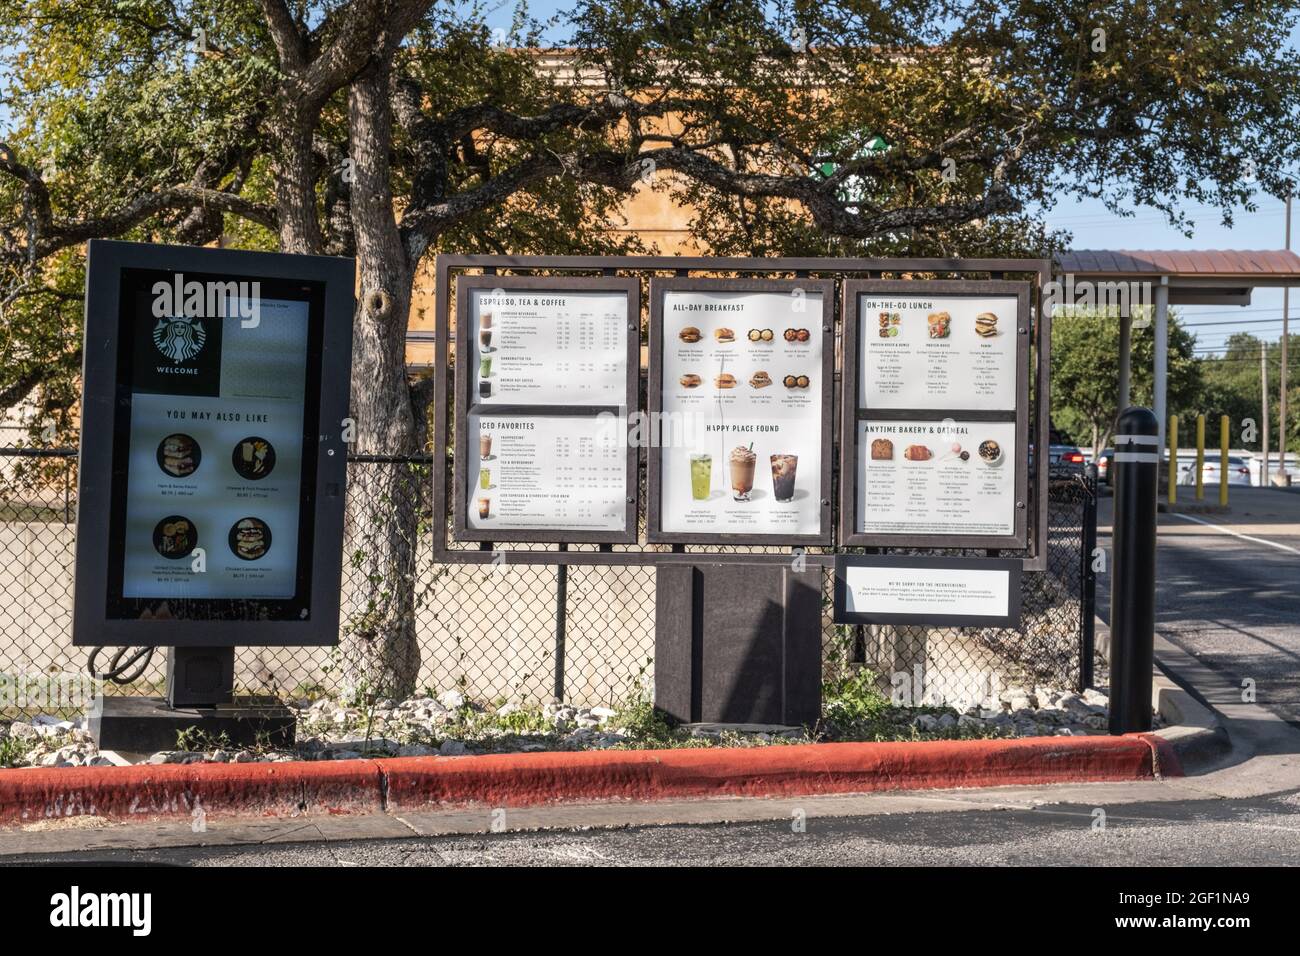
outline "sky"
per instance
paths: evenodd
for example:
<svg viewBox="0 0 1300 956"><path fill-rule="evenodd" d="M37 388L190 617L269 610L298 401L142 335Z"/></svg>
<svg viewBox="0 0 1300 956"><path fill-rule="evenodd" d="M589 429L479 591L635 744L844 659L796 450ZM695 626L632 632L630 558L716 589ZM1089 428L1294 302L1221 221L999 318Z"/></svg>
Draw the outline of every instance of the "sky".
<svg viewBox="0 0 1300 956"><path fill-rule="evenodd" d="M1151 209L1134 209L1134 217L1122 218L1110 213L1100 201L1064 199L1044 217L1050 229L1067 229L1073 233L1073 249L1284 249L1284 203L1267 196L1260 198L1257 211L1234 210L1234 227L1224 227L1217 209L1184 205L1183 209L1196 224L1190 238L1169 225L1161 213ZM1236 331L1247 331L1267 341L1277 341L1282 331L1282 292L1277 289L1257 289L1248 307L1192 306L1179 308L1180 317L1196 333L1198 354L1211 355L1221 351L1226 339ZM488 27L510 28L516 0L478 0ZM544 22L571 6L571 0L533 0L527 7L534 18ZM1292 296L1290 312L1293 318L1300 312L1300 296ZM0 104L0 132L7 126L4 108ZM1300 28L1291 37L1291 47L1300 46ZM458 9L468 12L473 4L459 0ZM1293 221L1293 235L1300 230L1300 218ZM1289 327L1300 333L1300 320ZM562 30L547 39L561 40Z"/></svg>

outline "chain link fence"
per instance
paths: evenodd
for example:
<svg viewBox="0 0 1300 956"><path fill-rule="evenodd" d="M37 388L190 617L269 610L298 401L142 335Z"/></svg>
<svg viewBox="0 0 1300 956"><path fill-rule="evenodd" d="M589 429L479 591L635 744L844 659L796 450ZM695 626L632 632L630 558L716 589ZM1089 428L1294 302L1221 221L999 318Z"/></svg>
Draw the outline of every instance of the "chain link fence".
<svg viewBox="0 0 1300 956"><path fill-rule="evenodd" d="M423 520L414 552L413 610L419 655L416 686L436 692L453 688L484 702L564 700L582 706L614 705L638 689L653 686L655 568L650 566L434 564L429 519L429 460L415 459L351 460L341 608L344 629L357 628L374 606L374 582L364 557L372 530L355 516L378 513L385 506L375 489L413 496ZM1055 476L1048 487L1050 523L1048 571L1023 575L1022 624L1016 628L839 627L831 622L831 570L823 571L823 660L828 679L868 666L888 690L905 674L913 690L955 701L973 701L1012 683L1078 687L1091 681L1091 543L1095 539L1096 483L1081 475ZM71 646L76 474L76 450L0 449L0 675L80 672L88 649ZM243 647L236 652L237 689L290 697L340 690L343 668L339 652L331 648ZM159 652L139 679L109 693L162 694L166 656Z"/></svg>

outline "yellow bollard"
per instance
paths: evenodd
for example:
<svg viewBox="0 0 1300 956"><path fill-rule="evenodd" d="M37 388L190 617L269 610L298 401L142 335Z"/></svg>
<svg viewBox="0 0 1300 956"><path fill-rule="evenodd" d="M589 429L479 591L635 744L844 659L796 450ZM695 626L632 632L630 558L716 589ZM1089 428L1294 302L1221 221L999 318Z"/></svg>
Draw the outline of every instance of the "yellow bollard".
<svg viewBox="0 0 1300 956"><path fill-rule="evenodd" d="M1177 486L1178 468L1177 459L1178 437L1178 415L1171 415L1169 420L1168 443L1169 458L1168 479L1168 504L1173 505L1177 503Z"/></svg>
<svg viewBox="0 0 1300 956"><path fill-rule="evenodd" d="M1196 458L1195 497L1198 502L1203 500L1204 496L1203 477L1203 471L1205 456L1205 414L1198 414L1196 420L1196 436L1197 454Z"/></svg>
<svg viewBox="0 0 1300 956"><path fill-rule="evenodd" d="M1228 488L1229 430L1229 419L1228 415L1222 415L1220 423L1220 453L1221 457L1219 491L1219 503L1221 507L1227 507L1229 495Z"/></svg>

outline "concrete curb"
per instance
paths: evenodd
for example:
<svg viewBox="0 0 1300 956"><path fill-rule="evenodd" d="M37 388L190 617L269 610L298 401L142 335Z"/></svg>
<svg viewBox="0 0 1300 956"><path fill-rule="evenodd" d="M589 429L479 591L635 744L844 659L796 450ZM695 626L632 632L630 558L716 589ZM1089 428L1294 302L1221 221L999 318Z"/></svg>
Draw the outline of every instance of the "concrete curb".
<svg viewBox="0 0 1300 956"><path fill-rule="evenodd" d="M521 807L570 802L641 801L719 797L775 797L880 791L1143 780L1182 775L1177 753L1158 735L1141 734L1122 737L1051 737L1004 740L813 744L763 747L644 751L567 752L260 764L202 764L123 767L13 770L0 773L0 825L27 825L44 820L81 816L137 821L207 815L282 816L357 813L474 806Z"/></svg>
<svg viewBox="0 0 1300 956"><path fill-rule="evenodd" d="M1153 678L1153 707L1170 725L1154 732L1172 748L1184 768L1199 769L1216 763L1232 750L1232 742L1219 716L1172 680L1158 666Z"/></svg>
<svg viewBox="0 0 1300 956"><path fill-rule="evenodd" d="M1158 655L1153 673L1152 700L1153 710L1166 720L1167 726L1151 732L1165 742L1184 770L1197 770L1217 762L1232 750L1232 742L1218 714L1206 706L1168 677L1161 668ZM1109 655L1110 635L1108 626L1100 617L1096 617L1094 627L1096 647L1105 655Z"/></svg>

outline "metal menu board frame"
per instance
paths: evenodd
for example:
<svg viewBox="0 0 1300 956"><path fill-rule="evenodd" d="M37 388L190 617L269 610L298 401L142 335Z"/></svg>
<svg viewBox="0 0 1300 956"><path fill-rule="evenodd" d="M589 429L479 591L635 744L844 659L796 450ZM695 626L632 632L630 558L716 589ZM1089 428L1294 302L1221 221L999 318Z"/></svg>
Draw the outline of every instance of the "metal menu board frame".
<svg viewBox="0 0 1300 956"><path fill-rule="evenodd" d="M1029 361L1031 320L1030 307L1030 282L998 280L845 280L843 292L843 365L841 383L839 542L843 546L992 549L1021 549L1027 546L1029 427ZM859 422L882 419L922 422L956 421L1014 423L1016 444L1014 490L1015 510L1012 534L999 535L876 533L857 532ZM873 293L900 296L931 295L944 298L1015 297L1017 301L1015 367L1015 409L1011 411L974 410L957 408L871 409L860 404L859 373L860 351L865 345L859 308L860 296ZM1045 460L1045 449L1039 451Z"/></svg>
<svg viewBox="0 0 1300 956"><path fill-rule="evenodd" d="M686 291L759 292L791 292L797 289L818 292L821 297L820 331L822 352L821 383L821 468L820 534L668 532L661 530L662 520L661 451L657 433L653 436L649 450L647 473L648 503L647 541L655 543L733 545L830 545L833 533L832 498L835 341L834 332L835 280L806 278L784 279L654 277L650 281L649 371L647 389L648 410L651 422L658 422L663 411L664 331L663 305L666 293ZM812 312L807 322L813 324Z"/></svg>
<svg viewBox="0 0 1300 956"><path fill-rule="evenodd" d="M637 410L640 363L640 283L636 277L524 276L477 275L456 278L455 397L455 422L452 524L456 540L483 544L493 542L579 544L635 544L638 526L638 449L626 440L626 420L623 424L626 502L623 531L568 529L519 529L477 530L469 527L466 518L466 497L470 484L468 470L471 464L477 466L478 457L468 455L468 424L471 416L485 417L568 416L593 418L602 413L629 416ZM608 405L479 403L471 364L473 344L469 326L470 293L481 290L532 291L556 293L602 291L625 293L627 305L624 405Z"/></svg>
<svg viewBox="0 0 1300 956"><path fill-rule="evenodd" d="M90 240L86 274L83 396L78 483L73 634L74 646L329 646L338 640L347 447L344 437L349 400L356 267L353 259L98 240ZM132 477L129 469L134 378L139 372L131 345L139 336L139 296L143 281L164 274L195 281L260 283L255 296L271 300L284 291L288 300L304 303L307 311L300 481L298 485L299 545L294 598L185 596L126 595L123 579L127 545L123 525ZM212 363L201 356L212 326L177 355L163 350L155 330L154 342L168 359ZM197 538L206 552L224 539L219 535ZM152 392L175 397L177 408L185 409L187 392ZM221 363L225 345L218 334L216 362ZM262 284L279 291L263 296ZM220 462L216 448L208 453Z"/></svg>
<svg viewBox="0 0 1300 956"><path fill-rule="evenodd" d="M927 273L951 288L965 276L979 276L977 281L1025 278L1032 293L1032 441L1039 448L1047 448L1051 314L1042 291L1052 279L1052 262L1045 258L706 257L702 256L439 254L434 264L434 329L408 333L408 341L432 342L436 381L434 389L431 528L434 561L451 564L488 564L505 557L509 563L539 566L660 566L701 563L788 563L792 557L789 548L729 548L646 542L571 546L548 533L522 547L495 548L490 540L473 545L453 540L452 495L455 478L451 458L461 393L452 371L459 343L453 328L457 287L464 282L483 282L493 287L522 276L548 277L559 285L572 283L574 278L629 276L640 282L677 278L735 276L830 281L835 284ZM1042 571L1048 568L1048 455L1037 456L1028 488L1032 535L1026 552L1019 558L1025 571ZM832 567L835 556L829 549L810 547L801 557L821 567ZM833 418L846 410L826 406L836 442L843 431ZM982 550L969 540L942 546ZM844 353L844 341L833 331L838 349L837 362ZM836 448L831 454L851 454L851 449ZM837 548L850 544L842 539L834 542ZM645 515L655 503L642 504Z"/></svg>

